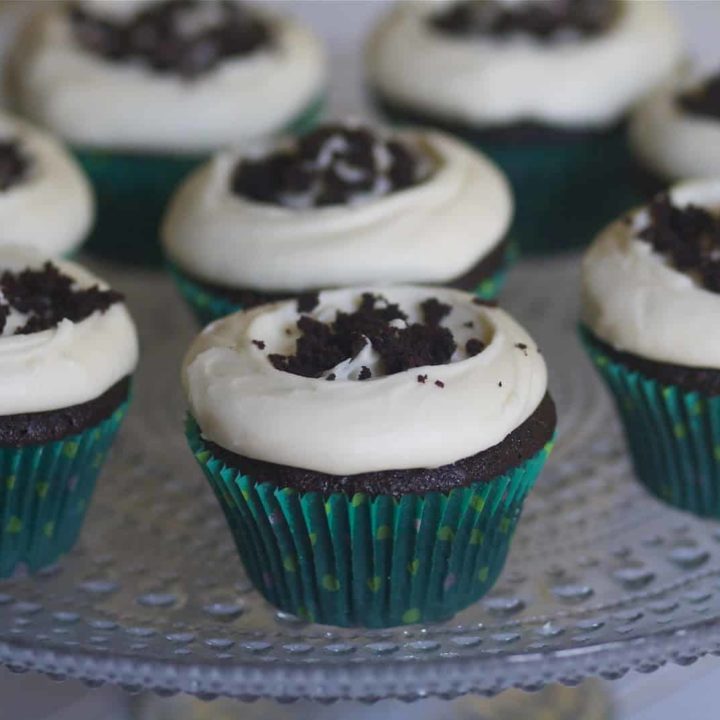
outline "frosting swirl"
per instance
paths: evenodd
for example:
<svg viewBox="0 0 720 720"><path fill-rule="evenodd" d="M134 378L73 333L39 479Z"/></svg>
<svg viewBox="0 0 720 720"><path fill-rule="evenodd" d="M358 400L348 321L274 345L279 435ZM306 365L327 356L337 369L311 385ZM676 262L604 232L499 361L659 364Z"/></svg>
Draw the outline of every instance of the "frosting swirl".
<svg viewBox="0 0 720 720"><path fill-rule="evenodd" d="M582 272L583 282L582 318L586 326L599 338L617 350L632 353L647 359L689 367L720 369L720 336L712 331L720 314L720 294L702 285L704 280L696 275L705 266L699 257L697 266L691 269L681 260L682 270L676 268L675 245L680 239L668 246L664 241L660 246L651 238L656 229L648 207L635 212L627 219L619 220L611 225L598 237L585 255ZM693 205L720 213L720 183L716 180L679 185L669 194L674 205L683 208ZM686 251L693 255L694 241L688 241ZM698 248L706 241L698 238ZM708 247L708 263L713 251Z"/></svg>
<svg viewBox="0 0 720 720"><path fill-rule="evenodd" d="M186 73L160 71L146 62L120 62L108 59L78 42L70 10L62 3L55 3L35 15L17 41L10 62L11 93L23 113L80 146L166 152L199 153L282 130L319 96L324 83L325 63L321 46L313 35L291 18L280 17L259 8L254 14L271 35L271 42L244 54L206 53L206 42L189 41L189 69ZM156 2L116 3L97 0L92 3L92 13L107 25L131 23L138 13L153 13ZM160 40L149 45L162 55L164 46ZM211 12L204 1L200 3L202 13ZM185 57L184 45L176 52ZM196 29L197 19L188 24ZM188 82L187 72L194 75Z"/></svg>
<svg viewBox="0 0 720 720"><path fill-rule="evenodd" d="M526 33L508 37L455 35L438 31L429 21L437 12L437 3L426 2L402 3L378 26L368 46L367 65L373 86L379 93L395 103L448 119L476 125L490 125L527 121L535 121L563 127L606 127L618 121L636 101L666 77L678 63L681 50L679 31L665 7L659 2L621 0L617 17L603 32L572 42L546 42Z"/></svg>
<svg viewBox="0 0 720 720"><path fill-rule="evenodd" d="M529 335L503 310L475 303L473 296L454 290L420 287L401 287L363 290L344 289L319 293L319 302L305 317L321 323L337 322L339 313L354 313L362 303L363 294L381 295L387 305L398 304L408 326L429 321L423 305L430 297L451 308L436 321L452 335L455 348L446 362L416 366L411 362L391 373L386 358L370 343L357 348L354 357L343 358L318 376L308 377L274 366L271 356L291 357L297 350L299 313L296 301L288 301L237 313L210 325L193 343L183 365L183 382L191 411L205 438L230 451L250 458L337 475L408 468L438 467L472 455L498 444L534 412L546 393L547 377L543 359ZM394 316L385 323L390 327L398 319ZM481 342L482 348L469 344L470 340ZM326 380L329 373L336 375L333 381Z"/></svg>
<svg viewBox="0 0 720 720"><path fill-rule="evenodd" d="M34 247L46 254L56 256L70 253L78 247L85 238L93 221L94 205L90 185L75 162L57 140L25 123L5 115L0 117L0 148L6 148L0 151L0 244L14 244Z"/></svg>
<svg viewBox="0 0 720 720"><path fill-rule="evenodd" d="M169 259L196 278L221 286L249 288L270 292L300 292L319 288L377 283L423 282L442 283L463 275L502 241L511 220L512 197L506 180L493 164L465 145L442 133L408 131L397 134L397 139L409 147L416 147L433 160L434 170L424 181L391 194L348 205L330 205L323 207L289 208L269 203L257 202L231 192L231 177L242 155L236 152L222 153L187 179L171 203L162 231L162 240Z"/></svg>
<svg viewBox="0 0 720 720"><path fill-rule="evenodd" d="M720 76L699 82L694 78L686 76L664 85L648 97L635 111L630 127L630 141L633 150L647 169L667 180L674 181L685 179L712 178L720 175Z"/></svg>
<svg viewBox="0 0 720 720"><path fill-rule="evenodd" d="M120 380L132 373L137 363L138 349L136 330L125 307L103 283L76 264L64 261L53 261L60 272L47 284L43 271L46 261L43 257L25 248L7 246L0 249L0 286L5 292L2 302L3 329L0 338L0 415L47 411L77 405L97 398ZM74 280L72 291L64 286L64 275ZM22 273L29 269L31 277L22 278Z"/></svg>

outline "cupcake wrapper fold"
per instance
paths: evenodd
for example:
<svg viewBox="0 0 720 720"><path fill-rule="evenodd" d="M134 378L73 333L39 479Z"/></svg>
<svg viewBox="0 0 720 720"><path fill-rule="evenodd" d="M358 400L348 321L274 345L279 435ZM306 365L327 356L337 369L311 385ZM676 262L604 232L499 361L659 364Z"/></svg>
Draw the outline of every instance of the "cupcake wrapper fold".
<svg viewBox="0 0 720 720"><path fill-rule="evenodd" d="M608 357L587 332L581 328L581 337L592 360L613 395L624 427L625 435L637 478L653 495L675 507L703 516L720 518L720 396L706 396L698 392L688 392L676 386L662 384Z"/></svg>
<svg viewBox="0 0 720 720"><path fill-rule="evenodd" d="M138 152L117 152L111 150L74 148L75 154L93 184L97 205L97 220L86 246L89 251L106 258L132 264L158 266L162 264L162 256L158 236L162 218L173 193L183 179L207 158L207 154L186 155L157 154ZM310 129L316 122L321 113L324 100L316 99L285 131L292 134L300 134Z"/></svg>
<svg viewBox="0 0 720 720"><path fill-rule="evenodd" d="M51 443L17 448L0 446L0 577L11 577L15 572L34 571L55 562L75 544L94 490L95 482L110 447L127 409L127 401L98 425L88 428L79 434Z"/></svg>
<svg viewBox="0 0 720 720"><path fill-rule="evenodd" d="M259 592L275 607L309 621L338 626L386 627L447 619L485 594L500 575L524 500L535 481L551 449L552 443L524 464L489 482L480 482L445 493L438 492L398 497L380 495L304 492L255 481L215 458L202 438L194 420L189 417L186 430L190 447L211 485L227 519L247 573Z"/></svg>
<svg viewBox="0 0 720 720"><path fill-rule="evenodd" d="M174 264L167 262L167 267L175 282L179 292L202 327L213 321L243 309L242 305L231 301L225 297L206 288L188 276ZM484 300L495 300L503 288L510 265L514 262L518 255L517 246L510 242L502 267L491 276L481 281L472 293Z"/></svg>

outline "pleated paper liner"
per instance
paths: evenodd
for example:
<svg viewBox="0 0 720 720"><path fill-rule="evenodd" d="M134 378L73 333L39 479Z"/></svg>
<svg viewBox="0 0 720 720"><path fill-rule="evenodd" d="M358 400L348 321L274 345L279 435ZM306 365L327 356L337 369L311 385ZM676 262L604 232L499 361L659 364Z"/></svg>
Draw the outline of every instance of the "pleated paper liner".
<svg viewBox="0 0 720 720"><path fill-rule="evenodd" d="M436 492L398 497L381 495L305 492L256 482L215 458L202 438L194 420L189 417L186 428L189 444L213 489L224 512L247 573L259 592L275 607L313 622L342 626L384 627L447 619L484 595L493 585L502 570L523 502L551 451L552 442L524 464L489 482L480 482L445 493Z"/></svg>
<svg viewBox="0 0 720 720"><path fill-rule="evenodd" d="M99 424L62 440L45 444L18 448L0 447L0 578L11 577L15 572L35 571L54 563L75 544L94 490L96 479L127 409L127 401Z"/></svg>
<svg viewBox="0 0 720 720"><path fill-rule="evenodd" d="M85 248L98 256L126 263L149 266L162 265L162 255L158 237L161 220L173 193L183 179L207 158L207 154L181 155L74 148L76 157L92 181L97 201L97 217L95 226ZM312 128L322 112L324 98L318 98L284 131L293 134L300 134Z"/></svg>
<svg viewBox="0 0 720 720"><path fill-rule="evenodd" d="M213 321L243 309L242 305L235 303L218 293L213 292L188 276L174 264L168 262L167 267L175 282L179 292L193 313L199 323L203 327ZM491 276L481 281L473 292L477 296L485 300L495 300L504 286L509 267L517 256L517 248L511 243L506 254L506 258L503 266Z"/></svg>
<svg viewBox="0 0 720 720"><path fill-rule="evenodd" d="M585 329L581 328L580 334L593 362L613 395L624 427L625 435L637 478L652 494L673 506L703 516L720 518L720 396L706 396L698 392L687 392L675 386L664 385L609 358Z"/></svg>

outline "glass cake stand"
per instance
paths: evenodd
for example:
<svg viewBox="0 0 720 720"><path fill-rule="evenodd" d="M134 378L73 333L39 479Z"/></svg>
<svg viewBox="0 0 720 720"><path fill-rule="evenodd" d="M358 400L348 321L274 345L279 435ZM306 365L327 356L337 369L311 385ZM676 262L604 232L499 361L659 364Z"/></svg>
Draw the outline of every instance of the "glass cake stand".
<svg viewBox="0 0 720 720"><path fill-rule="evenodd" d="M159 274L95 267L126 294L141 327L143 354L132 411L101 481L79 547L62 562L33 578L20 575L0 584L0 662L12 668L166 694L185 692L204 698L350 700L450 698L469 693L494 694L511 687L536 690L554 681L573 685L590 676L618 678L630 670L651 671L668 662L689 663L705 653L720 652L720 526L664 507L634 483L610 401L577 342L577 258L526 262L511 272L506 303L532 331L547 359L561 419L557 447L526 506L505 571L491 594L447 623L374 631L340 629L307 624L275 611L254 591L245 576L217 505L184 443L184 407L178 380L180 359L196 328L168 280Z"/></svg>

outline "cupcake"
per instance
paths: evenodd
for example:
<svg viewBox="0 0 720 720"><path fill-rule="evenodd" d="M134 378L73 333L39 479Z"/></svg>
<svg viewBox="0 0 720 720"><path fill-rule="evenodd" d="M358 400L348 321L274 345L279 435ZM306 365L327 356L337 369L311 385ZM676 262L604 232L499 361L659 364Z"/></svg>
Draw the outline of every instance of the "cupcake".
<svg viewBox="0 0 720 720"><path fill-rule="evenodd" d="M662 3L623 0L463 0L459 1L402 3L381 22L369 43L367 59L370 88L381 111L393 121L432 124L466 138L488 153L509 175L518 204L514 229L522 250L533 253L560 250L589 241L595 232L633 202L625 123L630 107L674 70L680 55L679 33Z"/></svg>
<svg viewBox="0 0 720 720"><path fill-rule="evenodd" d="M160 261L156 237L159 219L172 189L184 175L211 152L223 146L281 131L301 130L311 124L319 109L324 77L324 58L316 38L293 20L231 0L87 0L70 3L52 3L34 17L21 35L11 59L9 90L21 112L69 141L95 183L99 201L99 221L91 246L106 255L125 260Z"/></svg>
<svg viewBox="0 0 720 720"><path fill-rule="evenodd" d="M89 183L78 166L61 144L42 131L7 115L0 114L0 245L10 244L35 248L46 256L71 256L84 241L92 225L94 214L94 201Z"/></svg>
<svg viewBox="0 0 720 720"><path fill-rule="evenodd" d="M631 146L642 172L644 187L651 195L680 180L720 177L720 72L698 82L697 79L688 78L664 85L636 109L630 127Z"/></svg>
<svg viewBox="0 0 720 720"><path fill-rule="evenodd" d="M720 319L720 180L687 183L655 198L650 205L611 225L591 246L583 262L583 313L582 336L592 359L615 398L638 480L653 494L675 506L705 516L720 517L720 336L714 329Z"/></svg>
<svg viewBox="0 0 720 720"><path fill-rule="evenodd" d="M441 133L426 131L393 132L349 122L325 125L299 139L287 139L257 152L224 152L198 170L181 187L172 202L163 225L163 246L180 290L203 323L239 309L333 287L405 283L448 284L493 298L500 288L511 249L507 233L512 213L512 198L506 181L494 165L469 147Z"/></svg>
<svg viewBox="0 0 720 720"><path fill-rule="evenodd" d="M547 392L546 366L533 340L508 314L462 291L421 286L387 287L380 289L339 289L241 311L209 325L192 344L183 367L183 381L190 410L187 431L190 446L221 504L249 577L268 602L285 611L316 622L344 626L380 627L445 619L484 595L499 575L524 501L550 451L556 422L554 405Z"/></svg>
<svg viewBox="0 0 720 720"><path fill-rule="evenodd" d="M120 295L79 266L66 261L48 260L33 251L15 246L0 247L0 578L21 570L35 571L54 562L74 545L93 491L96 478L126 410L129 397L130 379L138 358L136 331Z"/></svg>

